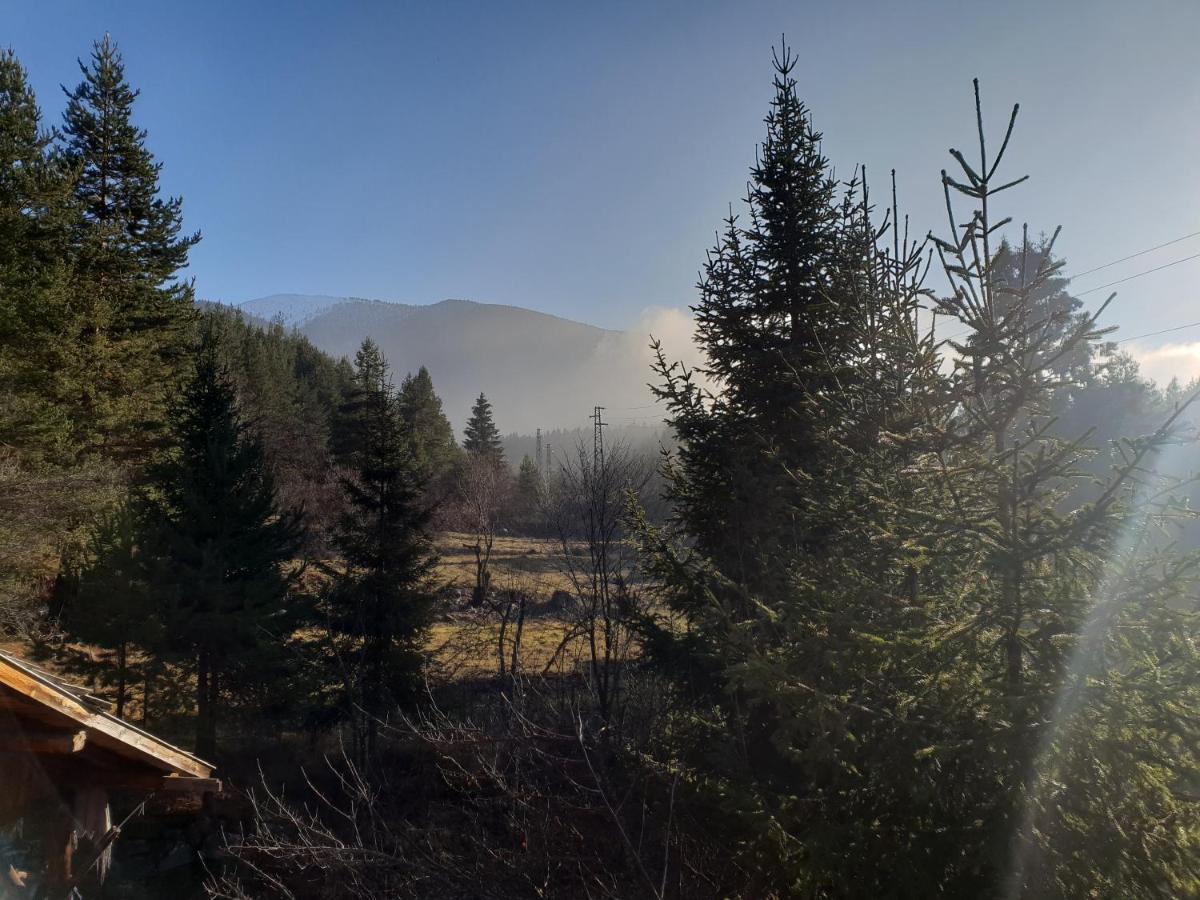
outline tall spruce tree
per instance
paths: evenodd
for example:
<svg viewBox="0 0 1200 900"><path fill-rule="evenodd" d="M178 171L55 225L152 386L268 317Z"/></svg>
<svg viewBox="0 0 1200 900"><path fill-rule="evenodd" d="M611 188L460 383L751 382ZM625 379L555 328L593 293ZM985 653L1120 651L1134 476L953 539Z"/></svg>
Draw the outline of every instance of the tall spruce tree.
<svg viewBox="0 0 1200 900"><path fill-rule="evenodd" d="M814 402L834 390L850 374L842 368L851 339L847 298L835 295L845 238L836 185L810 114L798 95L792 72L797 61L785 45L775 58L774 97L765 120L766 134L752 170L743 216L730 215L703 268L695 314L698 340L706 355L701 374L716 390L717 415L701 405L678 405L672 424L681 444L680 457L693 471L693 479L672 498L695 524L700 547L723 565L744 567L739 577L748 583L768 583L778 576L774 565L752 572L758 561L769 559L775 546L803 531L803 540L820 542L823 528L792 519L784 531L777 524L788 515L785 499L817 467L824 448L813 435ZM703 490L696 480L705 469Z"/></svg>
<svg viewBox="0 0 1200 900"><path fill-rule="evenodd" d="M169 397L180 388L193 316L191 284L176 280L200 234L182 235L182 200L160 197L159 179L162 166L146 147L147 132L134 123L133 106L138 94L126 81L123 59L114 42L107 36L95 43L89 64L79 63L84 80L68 94L63 127L65 156L76 169L75 197L83 215L75 238L88 323L78 336L92 360L94 377L85 385L80 400L79 428L109 453L129 456L153 444L163 425Z"/></svg>
<svg viewBox="0 0 1200 900"><path fill-rule="evenodd" d="M201 755L214 755L226 700L257 678L275 666L297 622L296 609L288 602L295 571L288 571L303 538L298 511L278 509L273 478L260 443L241 418L232 381L221 361L215 331L205 328L196 356L194 373L171 415L172 452L156 472L155 485L162 498L160 565L153 585L167 605L164 615L168 647L182 658L195 678L196 750Z"/></svg>
<svg viewBox="0 0 1200 900"><path fill-rule="evenodd" d="M466 452L476 457L487 459L499 465L503 462L503 449L500 433L495 424L491 404L482 392L473 405L470 418L465 428L463 447Z"/></svg>
<svg viewBox="0 0 1200 900"><path fill-rule="evenodd" d="M377 345L366 339L356 355L353 383L340 410L337 431L345 476L341 479L347 506L333 540L344 562L327 595L330 628L344 683L343 714L351 724L355 755L364 763L373 757L380 719L414 696L421 663L420 647L430 620L433 599L430 579L436 560L427 531L429 513L422 501L423 483L406 436L388 366Z"/></svg>

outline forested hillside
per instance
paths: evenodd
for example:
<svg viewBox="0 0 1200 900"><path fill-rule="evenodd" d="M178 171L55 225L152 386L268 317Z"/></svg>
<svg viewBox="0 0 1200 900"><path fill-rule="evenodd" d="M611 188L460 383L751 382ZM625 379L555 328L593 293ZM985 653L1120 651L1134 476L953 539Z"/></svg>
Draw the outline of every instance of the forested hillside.
<svg viewBox="0 0 1200 900"><path fill-rule="evenodd" d="M946 229L924 238L908 235L894 186L837 177L795 80L793 52L779 47L764 135L745 134L750 185L703 260L694 310L703 366L690 369L660 346L648 380L667 417L662 429L593 429L503 436L528 427L490 378L540 384L602 337L586 326L554 348L508 331L496 310L467 327L460 303L428 308L429 328L374 338L317 313L300 331L195 300L183 199L168 197L115 42L97 41L56 127L47 121L14 52L0 54L0 623L4 640L111 698L116 715L176 740L216 764L225 786L166 847L117 845L107 885L89 884L96 896L630 898L1151 897L1200 895L1200 557L1195 548L1196 386L1147 384L1104 324L1105 306L1076 298L1054 242L1021 225L1022 178L1004 158L1011 142L1035 140L974 95L979 145L945 160ZM117 817L166 822L174 811L133 797ZM420 354L450 348L472 366L425 368ZM6 864L28 848L18 823L3 832ZM417 313L365 305L380 320Z"/></svg>
<svg viewBox="0 0 1200 900"><path fill-rule="evenodd" d="M249 301L238 307L268 321L279 317L333 357L351 356L365 337L370 337L396 365L411 371L425 366L436 381L452 421L461 428L474 395L483 385L504 413L506 428L522 432L584 424L593 404L599 403L621 413L640 412L642 422L662 417L646 384L650 361L649 342L660 326L652 321L622 333L522 308L456 299L417 305L353 298L277 295ZM672 348L684 354L692 348L673 343Z"/></svg>

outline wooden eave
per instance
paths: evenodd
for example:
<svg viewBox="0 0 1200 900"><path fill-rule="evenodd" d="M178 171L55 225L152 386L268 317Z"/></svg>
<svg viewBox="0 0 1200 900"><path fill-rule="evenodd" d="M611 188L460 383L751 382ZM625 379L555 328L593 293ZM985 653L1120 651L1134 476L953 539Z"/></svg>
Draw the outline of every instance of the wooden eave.
<svg viewBox="0 0 1200 900"><path fill-rule="evenodd" d="M6 695L27 708L30 703L53 714L51 718L66 731L86 731L86 747L101 749L120 757L146 765L166 776L187 779L210 779L214 766L108 713L105 701L89 693L83 688L63 681L52 674L5 651L0 651L0 711L5 706Z"/></svg>

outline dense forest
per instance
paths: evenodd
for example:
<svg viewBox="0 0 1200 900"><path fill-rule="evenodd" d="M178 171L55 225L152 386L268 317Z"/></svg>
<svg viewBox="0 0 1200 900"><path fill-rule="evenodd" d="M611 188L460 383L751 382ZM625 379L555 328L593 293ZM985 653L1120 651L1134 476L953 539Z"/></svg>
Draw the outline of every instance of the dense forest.
<svg viewBox="0 0 1200 900"><path fill-rule="evenodd" d="M352 359L331 359L294 331L196 300L181 198L167 196L115 42L97 41L57 126L48 125L15 53L0 54L0 629L4 641L105 693L118 716L161 733L218 765L225 793L204 801L183 880L159 881L117 849L108 896L363 897L1152 897L1200 895L1200 697L1193 387L1147 383L1094 309L1075 298L1053 234L1032 234L1010 202L1023 178L1003 167L1018 108L997 134L975 83L978 147L952 154L940 181L948 218L939 232L913 236L890 183L884 204L863 170L838 180L793 77L794 55L779 49L764 135L745 135L750 185L703 260L694 309L704 366L688 370L659 349L651 380L667 421L623 441L604 431L502 437L503 415L481 391L460 437L419 360L387 359L369 338Z"/></svg>

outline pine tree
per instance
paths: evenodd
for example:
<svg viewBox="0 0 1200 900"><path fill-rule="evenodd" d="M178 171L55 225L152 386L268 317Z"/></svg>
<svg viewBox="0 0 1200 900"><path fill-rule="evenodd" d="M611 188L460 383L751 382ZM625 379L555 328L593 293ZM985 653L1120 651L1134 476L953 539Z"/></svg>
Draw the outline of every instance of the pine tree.
<svg viewBox="0 0 1200 900"><path fill-rule="evenodd" d="M442 402L435 392L431 376L423 365L415 375L407 375L402 382L399 395L399 409L402 422L411 443L415 463L426 480L442 478L453 470L459 459L459 449L455 441L453 429L443 410Z"/></svg>
<svg viewBox="0 0 1200 900"><path fill-rule="evenodd" d="M216 752L218 728L227 698L236 696L245 675L260 675L275 664L296 623L296 609L288 607L293 573L287 571L303 538L297 512L278 509L273 478L259 440L252 435L240 416L232 381L220 361L216 335L211 329L203 332L192 377L171 416L171 436L176 449L157 470L155 484L162 497L160 566L153 585L166 601L165 619L169 648L184 659L196 679L197 751L201 756Z"/></svg>
<svg viewBox="0 0 1200 900"><path fill-rule="evenodd" d="M494 422L491 404L482 392L473 405L470 418L465 429L463 447L466 452L476 457L488 459L498 465L503 464L503 450L500 434Z"/></svg>
<svg viewBox="0 0 1200 900"><path fill-rule="evenodd" d="M344 563L327 596L331 631L344 680L343 715L352 723L355 752L360 761L368 761L374 753L379 721L390 709L414 697L423 636L430 620L432 597L429 579L436 561L427 531L429 514L421 500L423 484L401 421L399 404L390 379L388 365L376 345L367 339L356 355L353 385L341 409L338 429L341 458L347 474L342 479L347 508L336 532L335 543Z"/></svg>
<svg viewBox="0 0 1200 900"><path fill-rule="evenodd" d="M126 81L123 60L114 42L108 36L95 43L89 64L79 63L84 78L75 90L68 92L63 128L65 156L77 170L74 193L83 214L76 239L87 322L77 337L91 357L95 373L83 392L77 426L111 454L128 455L152 444L164 421L168 398L179 389L193 317L191 285L176 280L200 234L182 235L182 200L158 196L161 166L146 147L146 132L133 123L133 106L138 94Z"/></svg>

